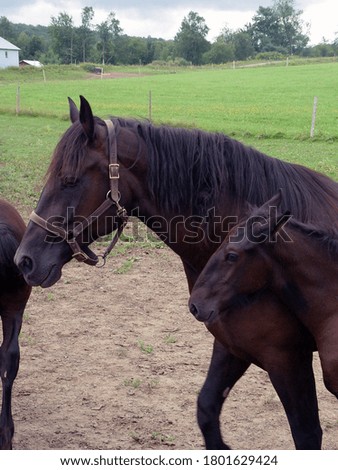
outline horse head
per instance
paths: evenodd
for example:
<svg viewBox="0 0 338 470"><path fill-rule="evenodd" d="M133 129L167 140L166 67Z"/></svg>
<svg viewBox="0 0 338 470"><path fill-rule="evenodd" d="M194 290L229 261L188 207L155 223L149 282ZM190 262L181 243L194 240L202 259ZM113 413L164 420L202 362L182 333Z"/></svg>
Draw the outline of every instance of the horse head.
<svg viewBox="0 0 338 470"><path fill-rule="evenodd" d="M198 320L208 323L215 321L222 312L229 312L235 308L240 307L254 300L263 291L268 287L275 271L274 267L275 263L266 248L271 246L265 242L275 239L289 218L289 214L278 215L278 210L283 195L280 190L275 196L258 208L250 207L249 212L245 219L232 228L225 240L209 260L199 277L192 291L189 303L190 311Z"/></svg>
<svg viewBox="0 0 338 470"><path fill-rule="evenodd" d="M64 134L56 147L47 175L47 180L35 210L32 214L24 237L16 254L15 261L29 284L47 287L52 285L60 279L63 265L74 257L89 264L97 264L98 257L90 250L89 245L98 238L108 234L125 224L125 206L129 205L132 197L132 180L129 168L136 157L139 150L138 138L135 133L125 128L119 130L119 139L112 120L105 121L94 116L87 100L81 96L81 105L79 111L73 101L69 99L71 126Z"/></svg>

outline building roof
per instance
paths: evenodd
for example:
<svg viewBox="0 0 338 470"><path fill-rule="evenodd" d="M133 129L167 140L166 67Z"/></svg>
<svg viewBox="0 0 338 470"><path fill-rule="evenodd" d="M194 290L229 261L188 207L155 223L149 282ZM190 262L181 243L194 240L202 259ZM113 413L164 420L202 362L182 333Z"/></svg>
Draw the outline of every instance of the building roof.
<svg viewBox="0 0 338 470"><path fill-rule="evenodd" d="M40 68L43 67L43 64L37 60L22 60L18 63L21 65L29 65L31 66Z"/></svg>
<svg viewBox="0 0 338 470"><path fill-rule="evenodd" d="M0 38L0 49L3 50L14 50L18 51L21 49L19 48L8 41L1 37Z"/></svg>

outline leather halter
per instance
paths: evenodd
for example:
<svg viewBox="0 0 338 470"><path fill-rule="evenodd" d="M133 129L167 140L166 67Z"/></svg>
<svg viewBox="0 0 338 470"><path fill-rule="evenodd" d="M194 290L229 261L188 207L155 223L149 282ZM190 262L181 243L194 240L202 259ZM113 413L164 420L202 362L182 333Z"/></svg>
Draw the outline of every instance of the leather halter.
<svg viewBox="0 0 338 470"><path fill-rule="evenodd" d="M104 261L100 267L104 265L107 257L117 242L128 220L126 209L119 204L120 194L118 189L119 171L119 164L117 161L117 143L114 124L111 120L104 120L107 129L108 139L108 170L110 185L110 189L107 194L104 202L89 216L83 221L76 224L72 230L66 230L62 227L54 225L41 217L33 211L30 216L30 220L44 229L49 232L60 237L67 242L73 252L72 257L81 262L91 265L97 265L100 257ZM111 242L102 255L95 255L91 256L83 251L76 239L86 229L99 217L115 204L117 211L116 216L118 219L118 227Z"/></svg>

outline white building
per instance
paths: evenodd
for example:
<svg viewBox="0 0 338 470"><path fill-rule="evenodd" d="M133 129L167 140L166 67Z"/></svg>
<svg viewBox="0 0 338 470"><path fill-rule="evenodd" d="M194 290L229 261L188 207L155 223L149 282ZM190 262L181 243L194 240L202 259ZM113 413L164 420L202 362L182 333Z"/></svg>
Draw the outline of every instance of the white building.
<svg viewBox="0 0 338 470"><path fill-rule="evenodd" d="M0 68L13 67L18 67L19 65L19 48L8 41L1 37L0 38Z"/></svg>

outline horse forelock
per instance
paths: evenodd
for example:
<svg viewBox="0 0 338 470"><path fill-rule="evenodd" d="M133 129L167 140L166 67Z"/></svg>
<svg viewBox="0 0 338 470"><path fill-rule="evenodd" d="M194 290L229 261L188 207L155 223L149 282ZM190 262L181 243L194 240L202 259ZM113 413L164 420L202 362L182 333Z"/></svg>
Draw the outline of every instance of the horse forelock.
<svg viewBox="0 0 338 470"><path fill-rule="evenodd" d="M54 151L50 165L47 171L47 175L53 178L69 176L76 178L78 178L80 174L85 153L85 148L87 140L80 122L76 122L70 127L65 132L58 143Z"/></svg>
<svg viewBox="0 0 338 470"><path fill-rule="evenodd" d="M80 122L78 120L68 128L59 141L54 151L50 165L47 171L47 176L51 176L53 178L62 177L60 178L71 177L77 180L81 175L84 168L84 161L87 155L88 149L88 139ZM94 117L95 121L97 125L103 125L103 121L99 118Z"/></svg>

